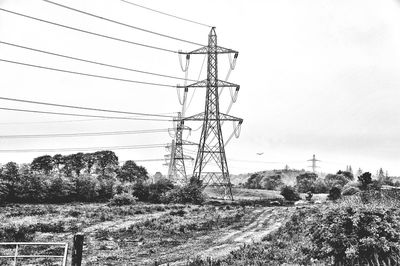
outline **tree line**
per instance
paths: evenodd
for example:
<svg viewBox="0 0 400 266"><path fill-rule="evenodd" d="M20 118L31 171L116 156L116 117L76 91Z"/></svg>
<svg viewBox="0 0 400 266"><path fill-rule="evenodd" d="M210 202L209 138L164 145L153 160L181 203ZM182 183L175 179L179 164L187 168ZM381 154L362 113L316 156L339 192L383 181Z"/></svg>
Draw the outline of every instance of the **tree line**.
<svg viewBox="0 0 400 266"><path fill-rule="evenodd" d="M149 178L147 170L142 166L137 165L134 161L128 160L120 167L118 158L114 152L105 150L92 153L78 153L67 155L57 154L53 156L47 155L37 157L29 164L18 164L14 162L8 162L0 168L0 202L25 202L29 203L44 202L95 201L104 201L110 199L114 194L131 189L134 184L141 183L145 183Z"/></svg>

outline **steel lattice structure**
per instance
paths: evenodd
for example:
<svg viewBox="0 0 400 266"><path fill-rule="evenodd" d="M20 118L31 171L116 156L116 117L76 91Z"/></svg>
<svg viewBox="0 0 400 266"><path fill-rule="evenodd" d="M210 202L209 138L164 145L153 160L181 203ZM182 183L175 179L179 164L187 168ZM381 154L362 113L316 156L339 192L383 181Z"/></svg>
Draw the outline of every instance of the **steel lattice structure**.
<svg viewBox="0 0 400 266"><path fill-rule="evenodd" d="M189 156L185 156L183 152L183 145L197 145L193 143L183 140L183 130L192 130L185 126L181 117L180 112L177 118L173 121L177 124L174 128L175 135L170 147L171 151L170 155L168 175L168 179L179 185L185 185L188 181L185 165L185 160L193 160L193 158Z"/></svg>
<svg viewBox="0 0 400 266"><path fill-rule="evenodd" d="M178 86L184 88L206 87L206 96L205 109L204 113L197 114L189 117L183 118L183 121L193 120L196 121L203 121L202 130L197 155L193 172L193 176L199 179L203 182L203 186L217 186L223 188L224 196L233 199L225 150L221 126L221 121L236 121L242 124L243 120L226 114L220 113L219 104L219 88L225 87L234 88L238 91L240 86L235 84L219 80L218 77L218 54L226 54L231 53L235 54L235 59L238 55L238 52L233 50L217 46L217 37L214 26L210 32L208 38L208 46L206 46L185 54L205 54L208 56L207 73L207 79L187 86Z"/></svg>

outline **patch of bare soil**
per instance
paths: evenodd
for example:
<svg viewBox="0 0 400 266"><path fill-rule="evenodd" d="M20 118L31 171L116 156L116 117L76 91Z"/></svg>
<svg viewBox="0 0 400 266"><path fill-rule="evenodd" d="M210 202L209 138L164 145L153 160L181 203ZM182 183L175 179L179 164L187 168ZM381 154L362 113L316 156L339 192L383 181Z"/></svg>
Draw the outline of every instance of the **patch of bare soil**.
<svg viewBox="0 0 400 266"><path fill-rule="evenodd" d="M238 249L245 244L261 241L264 237L278 229L290 216L293 213L294 207L264 207L255 209L244 217L244 223L240 225L235 225L220 230L189 241L185 245L181 245L170 251L169 254L159 254L160 261L169 261L161 265L185 265L189 257L198 256L216 258L226 256L232 251ZM142 265L146 265L150 264L150 261L141 261Z"/></svg>

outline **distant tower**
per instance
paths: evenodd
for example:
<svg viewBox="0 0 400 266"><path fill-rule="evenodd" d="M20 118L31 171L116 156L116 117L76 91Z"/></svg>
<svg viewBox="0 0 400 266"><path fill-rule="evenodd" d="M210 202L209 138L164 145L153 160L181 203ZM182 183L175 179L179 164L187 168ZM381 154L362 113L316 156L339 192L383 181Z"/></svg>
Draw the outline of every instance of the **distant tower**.
<svg viewBox="0 0 400 266"><path fill-rule="evenodd" d="M315 156L315 154L314 154L312 159L306 161L311 161L312 163L312 165L308 167L312 168L312 172L316 173L315 172L317 167L318 168L317 164L316 166L317 161L321 161L319 160L317 160Z"/></svg>

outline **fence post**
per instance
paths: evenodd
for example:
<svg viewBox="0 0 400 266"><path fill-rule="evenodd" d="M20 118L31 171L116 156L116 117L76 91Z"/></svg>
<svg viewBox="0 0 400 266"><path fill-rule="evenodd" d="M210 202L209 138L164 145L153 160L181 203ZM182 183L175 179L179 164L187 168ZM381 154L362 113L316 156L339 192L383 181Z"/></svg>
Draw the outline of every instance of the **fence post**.
<svg viewBox="0 0 400 266"><path fill-rule="evenodd" d="M73 239L72 254L71 266L81 266L82 258L83 243L84 239L84 235L82 234L76 234Z"/></svg>

